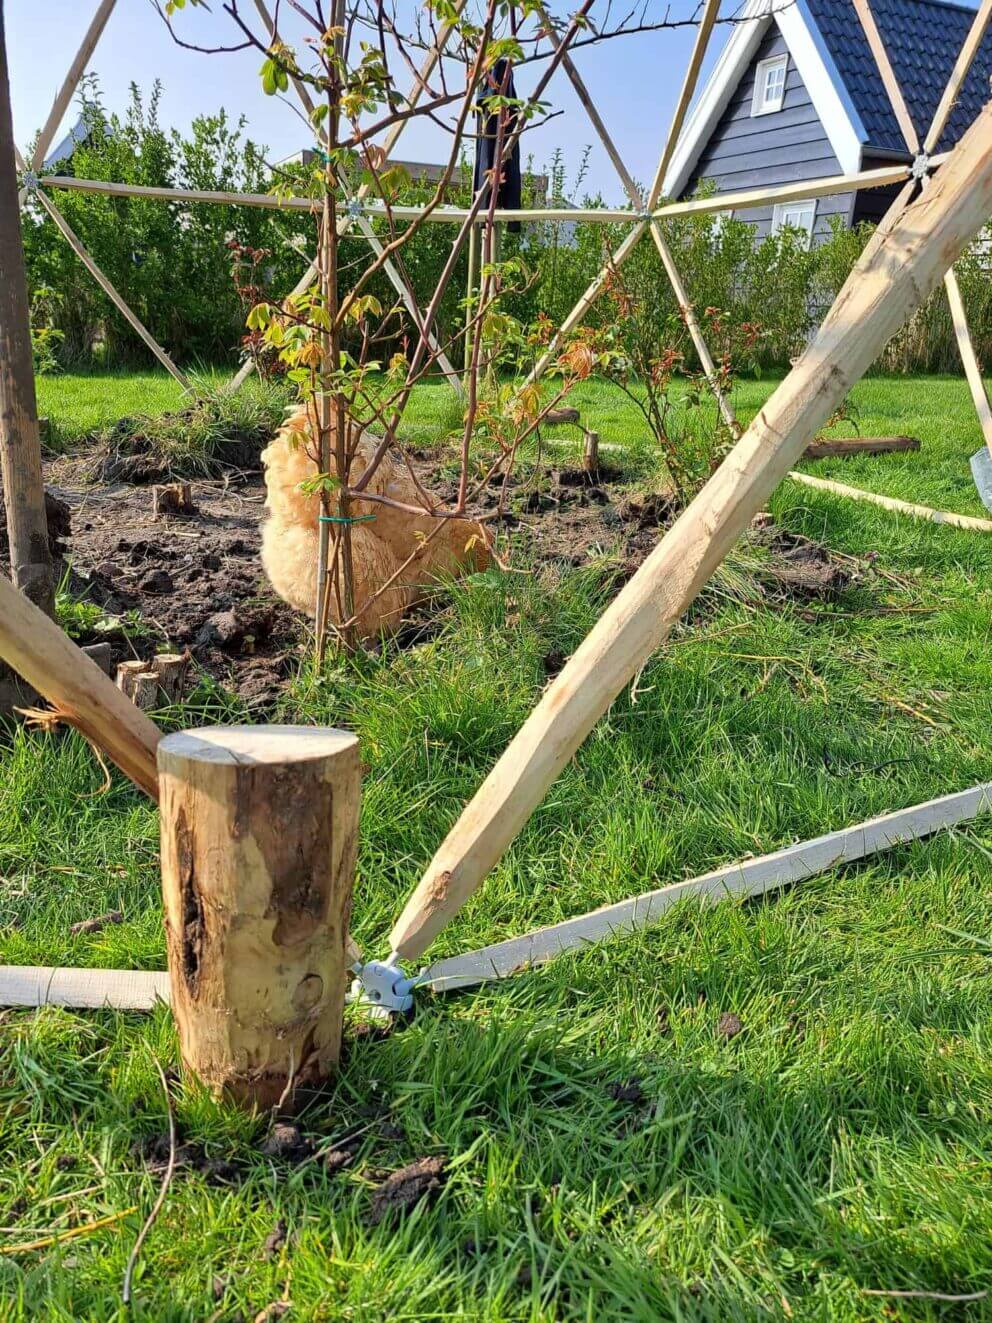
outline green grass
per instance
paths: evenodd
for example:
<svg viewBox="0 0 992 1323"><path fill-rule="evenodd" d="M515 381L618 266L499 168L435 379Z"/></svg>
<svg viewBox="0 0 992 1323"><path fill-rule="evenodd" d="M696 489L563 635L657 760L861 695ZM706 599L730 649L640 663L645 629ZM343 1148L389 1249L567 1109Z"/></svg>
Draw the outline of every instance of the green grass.
<svg viewBox="0 0 992 1323"><path fill-rule="evenodd" d="M153 415L183 407L185 394L177 382L164 371L129 372L122 370L117 372L61 373L39 377L37 381L38 410L40 415L50 419L52 445L58 449L74 445L92 433L114 424L122 417L141 414Z"/></svg>
<svg viewBox="0 0 992 1323"><path fill-rule="evenodd" d="M250 1317L285 1294L297 1319L889 1320L992 1317L989 1300L969 1306L865 1295L866 1290L978 1291L992 1288L992 976L990 972L992 817L817 878L757 903L678 908L655 927L475 993L420 999L413 1023L382 1042L357 1042L332 1094L303 1118L308 1131L328 1143L385 1108L406 1137L366 1130L354 1166L335 1177L261 1158L254 1145L264 1126L177 1086L176 1110L185 1135L245 1164L245 1180L231 1189L179 1174L143 1252L135 1317L195 1321L213 1315L212 1277L230 1279L220 1318ZM779 522L856 559L860 576L836 603L767 606L714 591L597 728L488 882L431 949L439 955L477 946L738 858L992 778L992 539L896 517L785 484L770 503ZM388 927L431 854L545 685L544 655L573 649L607 599L614 562L607 549L583 567L542 576L482 574L448 593L441 636L418 648L299 678L281 716L355 728L367 763L354 929L369 954L385 954ZM9 1013L0 1028L0 1248L137 1206L141 1214L57 1248L0 1257L0 1293L8 1319L117 1319L123 1265L158 1183L129 1152L134 1138L162 1130L166 1115L152 1059L171 1066L178 1054L167 1014ZM0 753L0 958L7 962L155 968L163 964L155 811L119 780L100 796L101 772L80 739L18 733ZM870 380L854 393L864 434L909 430L924 442L920 454L815 465L858 485L977 514L981 508L959 479L978 440L963 382ZM367 1225L368 1189L380 1174L427 1152L447 1155L451 1174L440 1200L395 1224ZM590 389L582 406L607 439L642 448L631 416ZM116 908L127 922L73 938L70 923ZM279 1217L292 1233L287 1250L267 1261L261 1247ZM184 720L218 720L221 697L200 692ZM639 1078L643 1103L615 1101L610 1085ZM744 1030L727 1042L716 1031L723 1012L739 1015ZM740 388L742 410L759 406L766 384ZM419 425L445 406L422 394Z"/></svg>

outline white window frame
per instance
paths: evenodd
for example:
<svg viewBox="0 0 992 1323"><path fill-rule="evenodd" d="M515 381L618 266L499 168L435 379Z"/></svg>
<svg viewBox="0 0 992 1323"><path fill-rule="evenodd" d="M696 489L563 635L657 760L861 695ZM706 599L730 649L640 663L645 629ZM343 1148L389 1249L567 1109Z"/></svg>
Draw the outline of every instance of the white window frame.
<svg viewBox="0 0 992 1323"><path fill-rule="evenodd" d="M788 53L761 60L757 65L755 81L752 97L751 116L755 117L780 111L783 105L788 67ZM767 85L769 73L782 69L782 81L777 95L770 100L767 96Z"/></svg>
<svg viewBox="0 0 992 1323"><path fill-rule="evenodd" d="M786 226L807 233L807 249L811 244L815 228L817 213L817 199L809 199L776 204L773 207L771 227L771 234L775 235ZM809 214L809 220L807 224L794 218L788 218L788 213L805 212L808 208Z"/></svg>

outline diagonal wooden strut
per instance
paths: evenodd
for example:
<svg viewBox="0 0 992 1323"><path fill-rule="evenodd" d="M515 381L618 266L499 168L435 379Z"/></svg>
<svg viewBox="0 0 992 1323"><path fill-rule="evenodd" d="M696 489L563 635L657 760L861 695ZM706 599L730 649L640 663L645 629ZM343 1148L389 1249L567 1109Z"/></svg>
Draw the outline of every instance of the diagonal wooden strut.
<svg viewBox="0 0 992 1323"><path fill-rule="evenodd" d="M677 144L688 108L695 90L703 60L719 10L720 0L706 0L689 64L672 121L646 203L646 211L651 214L658 205L669 162ZM724 420L735 436L740 434L737 419L719 384L716 369L690 299L657 219L652 219L649 228L703 369ZM545 352L526 379L528 385L539 379L552 361L561 342L581 321L603 288L610 272L622 264L642 235L645 227L643 223L633 231L590 284L583 296L552 338ZM563 64L635 208L640 211L645 203L610 137L572 60L566 53L563 58ZM557 41L549 22L553 42Z"/></svg>
<svg viewBox="0 0 992 1323"><path fill-rule="evenodd" d="M736 435L739 430L737 419L719 383L714 363L689 297L658 221L652 219L650 232L684 318L703 370L725 422ZM644 208L644 201L589 93L571 56L566 51L561 62L578 97L603 145L634 208L639 212ZM686 83L689 92L672 128L677 136L693 88L704 49L719 7L719 0L709 0L697 37L698 61L695 50ZM657 202L667 166L667 160L664 152L656 173L652 197ZM537 11L544 19L553 44L557 50L558 40L546 10L540 5ZM665 151L674 145L671 132Z"/></svg>
<svg viewBox="0 0 992 1323"><path fill-rule="evenodd" d="M910 152L915 156L920 152L919 138L870 6L869 0L853 0L854 6L875 61L901 131Z"/></svg>
<svg viewBox="0 0 992 1323"><path fill-rule="evenodd" d="M992 0L982 0L958 57L925 139L923 149L928 156L936 149L965 79L971 67L992 16Z"/></svg>
<svg viewBox="0 0 992 1323"><path fill-rule="evenodd" d="M548 962L564 953L657 923L671 907L688 899L711 905L726 899L742 899L801 882L820 873L924 837L992 811L992 781L854 825L766 855L737 862L595 910L465 954L441 960L427 968L417 982L436 991L449 991L503 978Z"/></svg>
<svg viewBox="0 0 992 1323"><path fill-rule="evenodd" d="M904 211L873 254L859 259L807 350L706 485L627 584L544 695L439 848L391 933L391 947L399 958L416 959L480 885L599 718L661 643L831 412L872 363L886 342L922 303L992 212L992 106L986 106L950 155L929 191Z"/></svg>
<svg viewBox="0 0 992 1323"><path fill-rule="evenodd" d="M115 6L116 0L101 0L96 12L84 37L62 85L57 94L45 123L39 135L31 160L31 169L36 172L40 170L67 108Z"/></svg>

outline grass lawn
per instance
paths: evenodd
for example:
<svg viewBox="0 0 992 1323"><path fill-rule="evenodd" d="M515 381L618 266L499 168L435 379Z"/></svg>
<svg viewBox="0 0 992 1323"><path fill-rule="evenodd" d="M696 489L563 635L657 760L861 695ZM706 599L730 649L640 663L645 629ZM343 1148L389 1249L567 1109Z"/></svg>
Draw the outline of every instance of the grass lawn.
<svg viewBox="0 0 992 1323"><path fill-rule="evenodd" d="M302 1123L324 1145L365 1126L353 1165L335 1175L261 1156L264 1126L177 1084L174 1104L184 1138L242 1166L242 1180L218 1187L197 1171L179 1173L146 1244L135 1286L135 1317L160 1320L251 1319L272 1302L292 1301L291 1319L871 1320L992 1317L992 1297L967 1306L871 1292L992 1290L992 974L990 967L992 816L973 825L822 876L758 903L679 907L654 928L474 993L420 999L413 1022L386 1039L356 1042L334 1091ZM860 573L839 601L772 605L727 583L715 590L599 725L493 875L432 949L432 956L468 949L736 859L992 778L992 538L907 520L784 483L770 504L779 523L849 556ZM542 576L482 574L450 593L442 635L418 649L298 677L281 716L354 727L367 762L354 931L367 953L384 955L386 931L434 849L546 684L545 655L573 650L608 598L615 563L607 546L589 564ZM48 1010L6 1014L0 1030L0 1291L6 1319L116 1319L125 1261L160 1182L131 1152L134 1139L162 1132L167 1117L154 1064L178 1059L169 1017ZM4 962L158 968L163 962L155 811L119 779L100 795L101 772L81 740L19 733L0 749L0 957ZM921 453L810 465L812 471L936 506L980 515L966 460L980 442L963 381L874 379L854 391L863 434L918 434ZM369 1190L386 1172L427 1153L447 1156L448 1180L437 1202L393 1223L368 1224ZM589 424L649 465L649 451L622 401L588 386L578 400ZM39 1236L126 1212L121 1221L53 1247L6 1252ZM410 423L431 435L449 406L423 390ZM219 697L200 695L182 721L216 720L229 711ZM72 937L70 924L118 908L126 922ZM741 413L758 408L771 383L739 388ZM73 378L57 380L71 426ZM281 1220L286 1243L266 1254L265 1241ZM743 1027L729 1039L717 1026L729 1012Z"/></svg>

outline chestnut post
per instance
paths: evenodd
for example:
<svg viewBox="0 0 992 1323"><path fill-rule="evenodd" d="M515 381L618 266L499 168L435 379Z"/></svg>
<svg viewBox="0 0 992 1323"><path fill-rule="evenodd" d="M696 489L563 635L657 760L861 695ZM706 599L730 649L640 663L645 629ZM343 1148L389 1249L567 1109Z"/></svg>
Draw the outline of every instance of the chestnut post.
<svg viewBox="0 0 992 1323"><path fill-rule="evenodd" d="M172 1002L184 1066L217 1094L249 1106L270 1107L283 1099L289 1105L296 1086L317 1084L329 1074L339 1059L348 968L347 940L357 842L361 775L358 741L352 733L334 729L286 726L205 728L166 736L158 745L162 878Z"/></svg>

